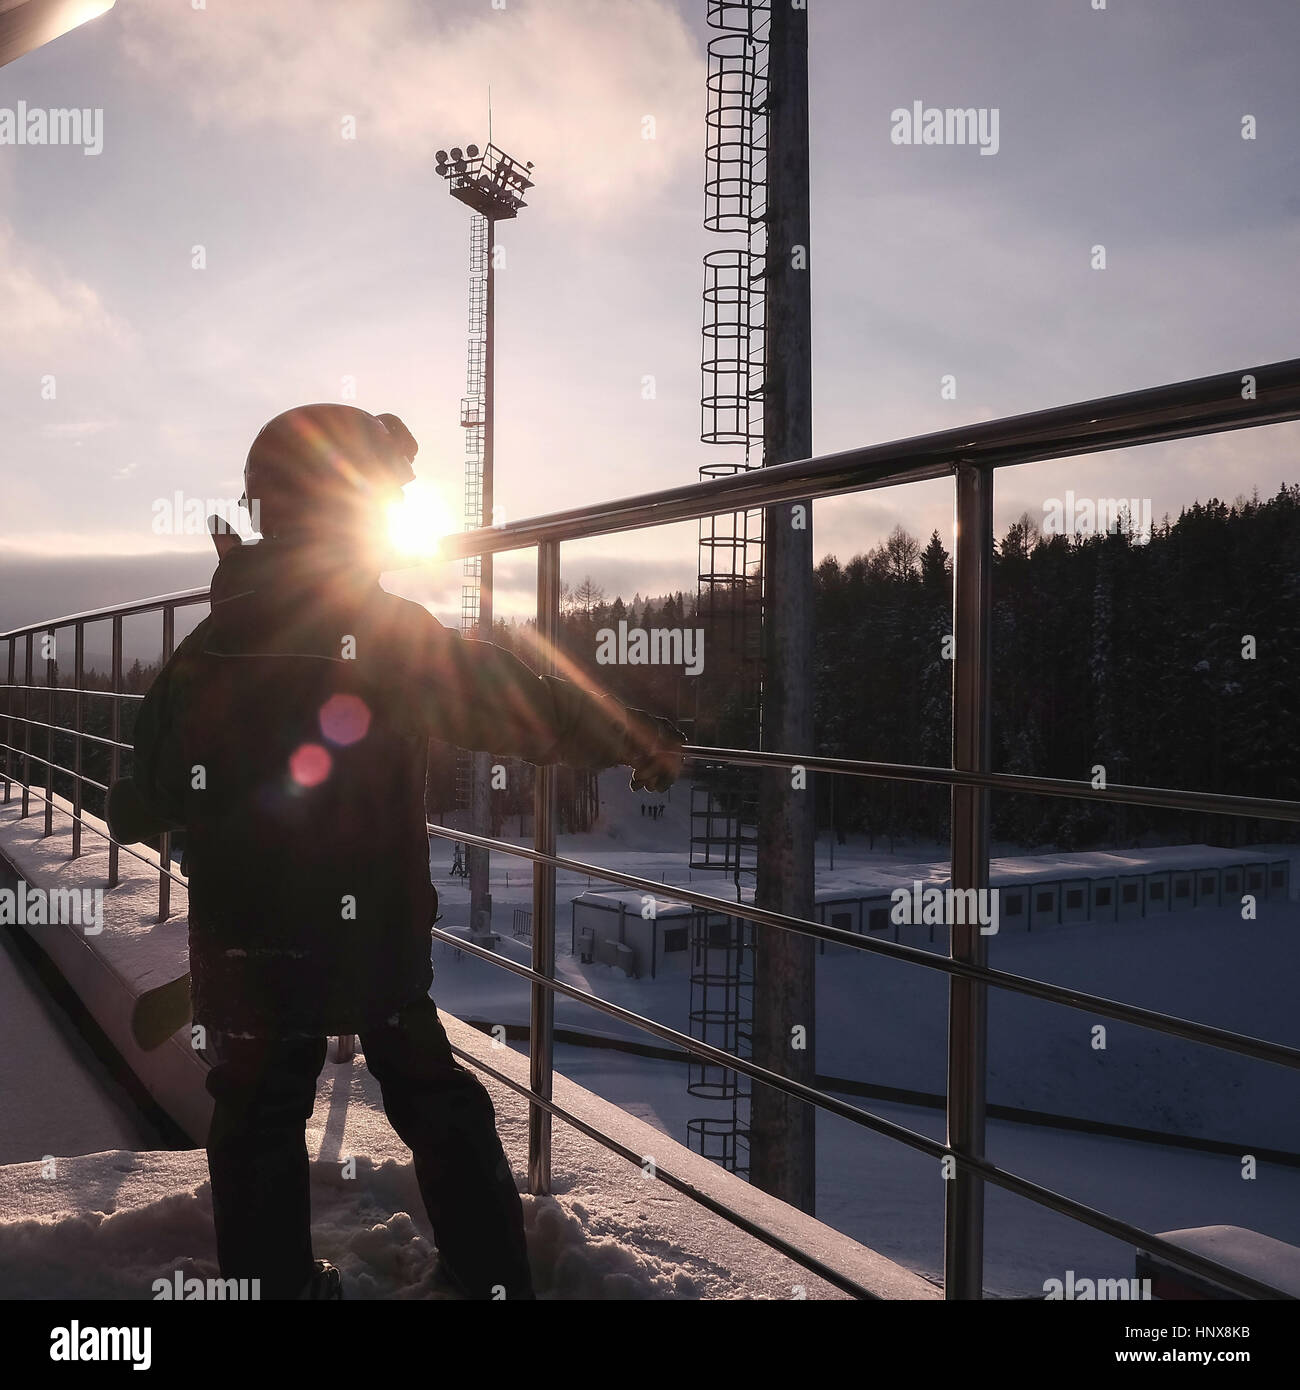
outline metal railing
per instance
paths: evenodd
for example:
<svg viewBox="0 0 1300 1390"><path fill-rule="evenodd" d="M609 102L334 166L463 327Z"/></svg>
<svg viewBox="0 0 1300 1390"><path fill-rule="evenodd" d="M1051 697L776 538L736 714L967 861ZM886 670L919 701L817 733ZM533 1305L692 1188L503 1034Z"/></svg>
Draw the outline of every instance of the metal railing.
<svg viewBox="0 0 1300 1390"><path fill-rule="evenodd" d="M554 670L560 607L560 546L566 541L941 477L955 478L954 638L951 768L815 756L810 750L785 752L687 746L692 760L948 785L952 792L952 888L988 888L988 792L995 790L1300 822L1300 802L995 773L989 769L992 476L996 468L1300 419L1300 358L1254 368L763 469L447 537L442 548L444 560L536 547L539 648L543 672ZM982 1297L984 1184L990 1184L1150 1252L1246 1297L1282 1298L1285 1292L993 1164L984 1155L988 988L1002 989L1299 1070L1300 1049L991 968L977 924L952 924L947 957L674 885L673 896L688 904L937 971L949 977L947 1136L944 1144L555 978L555 872L560 868L648 893L663 893L662 883L556 854L555 769L540 768L535 781L533 849L430 824L428 834L523 858L533 863L532 965L524 966L435 926L433 936L530 982L529 1086L457 1048L460 1057L527 1098L529 1105L528 1184L534 1194L550 1191L551 1117L559 1118L635 1164L643 1160L620 1142L554 1102L554 996L570 998L711 1062L952 1165L954 1176L945 1184L944 1289L948 1298ZM164 658L171 653L176 608L205 601L207 589L195 589L29 625L0 635L8 650L3 756L4 802L18 783L25 817L33 794L45 803L45 835L52 834L55 770L72 775L73 856L81 853L82 785L81 750L83 738L110 746L112 778L119 774L121 702L141 697L122 690L122 619L160 611ZM851 1277L661 1167L656 1177L845 1291L866 1299L874 1296ZM57 664L48 656L45 686L33 683L33 640L71 626L75 632L74 687L54 687ZM112 690L84 689L84 626L100 620L112 621ZM185 881L170 870L166 844L157 860L110 841L109 883L116 883L119 847L158 870L160 921L168 916L171 884ZM112 739L86 734L81 728L84 698L112 698ZM75 738L73 767L54 764L53 739L58 730ZM74 696L74 726L58 725L52 716L55 692ZM32 787L31 763L46 767L44 796ZM32 717L32 695L45 691L47 719ZM45 733L45 759L32 752L32 730ZM16 680L18 643L24 643L24 681Z"/></svg>

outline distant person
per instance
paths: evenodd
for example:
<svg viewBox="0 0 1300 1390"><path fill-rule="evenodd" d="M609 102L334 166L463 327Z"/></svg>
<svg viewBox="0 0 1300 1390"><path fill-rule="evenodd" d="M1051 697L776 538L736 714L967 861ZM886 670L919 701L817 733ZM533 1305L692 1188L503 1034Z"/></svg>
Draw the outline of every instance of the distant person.
<svg viewBox="0 0 1300 1390"><path fill-rule="evenodd" d="M276 416L256 437L244 468L245 496L265 538L254 546L220 535L209 617L182 643L146 695L136 724L134 782L114 788L113 834L130 841L182 826L186 830L193 1018L208 1029L214 1111L207 1148L221 1277L260 1279L263 1298L338 1298L339 1271L313 1258L306 1130L329 1035L358 1033L392 1125L411 1151L446 1282L470 1298L532 1298L522 1209L485 1087L455 1061L432 999L431 934L438 901L431 882L423 791L428 739L546 764L592 769L630 764L633 790L663 791L681 772L683 736L669 723L552 676L538 676L507 650L446 629L423 608L379 588L387 507L412 478L416 443L399 419L326 403Z"/></svg>

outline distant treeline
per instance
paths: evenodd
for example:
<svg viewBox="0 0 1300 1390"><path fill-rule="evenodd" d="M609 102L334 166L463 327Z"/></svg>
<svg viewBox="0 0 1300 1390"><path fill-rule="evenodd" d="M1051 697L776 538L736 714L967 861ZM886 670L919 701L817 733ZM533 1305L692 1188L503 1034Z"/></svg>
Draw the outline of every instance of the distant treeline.
<svg viewBox="0 0 1300 1390"><path fill-rule="evenodd" d="M996 771L1289 799L1300 798L1300 485L1284 486L1273 499L1199 503L1153 528L1148 541L1126 529L1085 537L1040 534L1032 519L1024 515L997 545L992 578L992 763ZM950 667L943 641L951 631L952 563L936 532L924 548L898 529L885 544L843 566L830 557L817 568L816 701L819 750L831 755L944 765L950 762ZM1016 844L1085 847L1130 842L1144 835L1224 842L1294 839L1295 825L1033 796L994 794L993 833ZM836 788L836 815L848 829L943 836L947 828L948 793L919 786L841 778Z"/></svg>

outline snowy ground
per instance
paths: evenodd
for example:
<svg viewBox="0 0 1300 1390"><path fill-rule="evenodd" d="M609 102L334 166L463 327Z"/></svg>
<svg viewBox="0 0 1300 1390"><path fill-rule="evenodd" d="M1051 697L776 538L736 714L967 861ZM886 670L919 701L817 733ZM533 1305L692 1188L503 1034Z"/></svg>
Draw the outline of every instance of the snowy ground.
<svg viewBox="0 0 1300 1390"><path fill-rule="evenodd" d="M149 1148L159 1143L159 1136L97 1058L54 1001L9 938L8 930L0 930L0 1054L4 1059L4 1122L0 1127L0 1165L42 1158L46 1154L67 1154L118 1147Z"/></svg>
<svg viewBox="0 0 1300 1390"><path fill-rule="evenodd" d="M554 1196L524 1199L531 1260L540 1296L553 1299L770 1299L843 1297L837 1290L582 1135L557 1121L553 1148ZM60 1160L53 1173L37 1162L0 1168L0 1298L150 1298L154 1279L217 1277L204 1153L118 1152ZM429 1282L434 1254L408 1155L383 1117L376 1085L359 1057L348 1064L326 1063L308 1138L313 1161L313 1231L316 1253L340 1266L347 1298L437 1298ZM935 1297L935 1290L733 1179L560 1080L555 1099L685 1179L727 1194L750 1215L892 1297ZM526 1157L526 1105L511 1091L490 1080L503 1142L520 1181ZM502 1070L522 1080L526 1067L506 1049L497 1050L466 1026L447 1020L453 1041L487 1057ZM350 1158L356 1177L345 1176Z"/></svg>

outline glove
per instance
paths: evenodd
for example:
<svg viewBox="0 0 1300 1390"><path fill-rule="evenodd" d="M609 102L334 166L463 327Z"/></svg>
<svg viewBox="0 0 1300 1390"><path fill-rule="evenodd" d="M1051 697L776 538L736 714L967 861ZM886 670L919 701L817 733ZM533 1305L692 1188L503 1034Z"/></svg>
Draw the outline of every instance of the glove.
<svg viewBox="0 0 1300 1390"><path fill-rule="evenodd" d="M637 710L628 710L628 746L624 761L633 768L630 786L633 791L648 790L655 793L665 792L682 774L684 758L681 750L686 742L686 735L668 721Z"/></svg>

